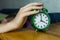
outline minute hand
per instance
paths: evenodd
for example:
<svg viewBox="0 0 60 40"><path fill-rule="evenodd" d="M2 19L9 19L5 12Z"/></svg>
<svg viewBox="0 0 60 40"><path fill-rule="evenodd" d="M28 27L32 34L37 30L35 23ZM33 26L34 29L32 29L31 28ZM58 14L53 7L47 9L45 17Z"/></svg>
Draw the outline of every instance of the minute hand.
<svg viewBox="0 0 60 40"><path fill-rule="evenodd" d="M42 14L40 12L41 22L42 20Z"/></svg>

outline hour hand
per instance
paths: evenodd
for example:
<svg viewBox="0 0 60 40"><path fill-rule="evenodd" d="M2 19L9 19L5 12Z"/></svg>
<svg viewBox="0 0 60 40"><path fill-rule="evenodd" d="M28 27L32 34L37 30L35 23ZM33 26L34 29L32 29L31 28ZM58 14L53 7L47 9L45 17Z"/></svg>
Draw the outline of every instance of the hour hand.
<svg viewBox="0 0 60 40"><path fill-rule="evenodd" d="M47 23L45 21L41 20L41 22L45 23L46 25Z"/></svg>

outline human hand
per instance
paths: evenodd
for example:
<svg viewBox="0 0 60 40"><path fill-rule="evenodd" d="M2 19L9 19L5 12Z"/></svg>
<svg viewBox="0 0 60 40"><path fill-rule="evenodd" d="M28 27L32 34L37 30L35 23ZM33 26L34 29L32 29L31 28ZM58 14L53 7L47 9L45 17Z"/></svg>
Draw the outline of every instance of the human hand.
<svg viewBox="0 0 60 40"><path fill-rule="evenodd" d="M23 7L19 10L18 15L22 16L20 17L25 17L31 15L38 13L40 9L41 10L43 7L43 3L39 2L41 3L31 3ZM32 11L33 9L37 9L37 11Z"/></svg>

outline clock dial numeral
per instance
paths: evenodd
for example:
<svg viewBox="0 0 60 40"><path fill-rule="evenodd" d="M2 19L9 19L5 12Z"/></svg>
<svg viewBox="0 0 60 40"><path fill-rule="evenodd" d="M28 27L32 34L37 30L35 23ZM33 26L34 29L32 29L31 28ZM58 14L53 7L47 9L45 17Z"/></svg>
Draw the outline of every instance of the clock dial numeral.
<svg viewBox="0 0 60 40"><path fill-rule="evenodd" d="M44 27L46 26L44 25L43 25Z"/></svg>
<svg viewBox="0 0 60 40"><path fill-rule="evenodd" d="M39 29L39 24L38 27Z"/></svg>
<svg viewBox="0 0 60 40"><path fill-rule="evenodd" d="M47 19L46 21L48 21Z"/></svg>
<svg viewBox="0 0 60 40"><path fill-rule="evenodd" d="M42 29L42 26L41 27Z"/></svg>
<svg viewBox="0 0 60 40"><path fill-rule="evenodd" d="M43 16L44 16L44 15L43 14Z"/></svg>
<svg viewBox="0 0 60 40"><path fill-rule="evenodd" d="M45 18L47 18L46 16Z"/></svg>

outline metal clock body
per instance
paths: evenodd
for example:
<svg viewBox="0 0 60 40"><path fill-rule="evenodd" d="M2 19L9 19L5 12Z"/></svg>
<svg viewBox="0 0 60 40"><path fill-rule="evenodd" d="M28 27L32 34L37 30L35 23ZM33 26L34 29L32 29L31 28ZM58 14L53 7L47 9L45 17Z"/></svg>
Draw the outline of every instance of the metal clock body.
<svg viewBox="0 0 60 40"><path fill-rule="evenodd" d="M37 14L33 15L31 19L31 23L34 28L38 30L45 30L49 27L50 23L50 16L48 14L48 10L45 8L44 8Z"/></svg>

